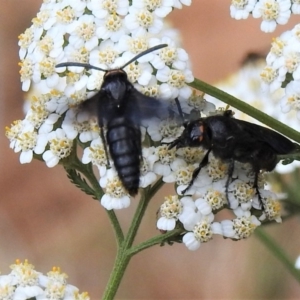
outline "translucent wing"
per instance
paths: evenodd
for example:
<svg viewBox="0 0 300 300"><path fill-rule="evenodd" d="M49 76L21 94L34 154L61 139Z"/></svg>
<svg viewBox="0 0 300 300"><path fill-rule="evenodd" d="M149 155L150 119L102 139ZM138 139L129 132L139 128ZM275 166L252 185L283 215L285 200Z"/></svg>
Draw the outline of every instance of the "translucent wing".
<svg viewBox="0 0 300 300"><path fill-rule="evenodd" d="M258 141L264 142L268 144L278 154L286 154L292 152L295 148L295 147L294 143L282 135L272 130L259 125L247 122L242 120L234 119L242 128L242 129Z"/></svg>

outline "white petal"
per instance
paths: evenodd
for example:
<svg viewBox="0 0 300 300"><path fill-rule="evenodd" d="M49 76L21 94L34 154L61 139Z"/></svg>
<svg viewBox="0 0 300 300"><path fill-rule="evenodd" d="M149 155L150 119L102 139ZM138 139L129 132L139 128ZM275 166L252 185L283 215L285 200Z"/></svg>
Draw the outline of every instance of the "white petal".
<svg viewBox="0 0 300 300"><path fill-rule="evenodd" d="M176 224L176 222L174 218L170 219L163 217L161 217L157 222L157 228L161 230L165 230L169 231L174 229Z"/></svg>
<svg viewBox="0 0 300 300"><path fill-rule="evenodd" d="M222 235L223 233L221 224L218 222L214 222L211 224L211 228L214 234L218 234Z"/></svg>
<svg viewBox="0 0 300 300"><path fill-rule="evenodd" d="M48 150L45 153L44 151L43 157L44 161L45 161L47 166L51 168L57 165L59 161L58 157L53 154L52 151Z"/></svg>
<svg viewBox="0 0 300 300"><path fill-rule="evenodd" d="M200 246L200 242L196 240L194 234L191 232L189 232L183 236L183 240L182 240L183 242L189 250L193 251L197 250Z"/></svg>
<svg viewBox="0 0 300 300"><path fill-rule="evenodd" d="M27 150L29 151L22 151L20 155L20 162L21 164L30 163L32 161L33 155L33 151L31 150Z"/></svg>

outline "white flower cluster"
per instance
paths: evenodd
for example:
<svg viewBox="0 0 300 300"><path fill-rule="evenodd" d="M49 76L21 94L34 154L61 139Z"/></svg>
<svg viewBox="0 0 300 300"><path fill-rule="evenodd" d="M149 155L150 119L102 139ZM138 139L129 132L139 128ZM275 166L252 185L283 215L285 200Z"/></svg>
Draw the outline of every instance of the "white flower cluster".
<svg viewBox="0 0 300 300"><path fill-rule="evenodd" d="M283 113L287 113L292 110L296 111L298 120L300 120L300 24L297 24L292 30L285 32L279 37L273 39L271 49L266 59L267 64L262 70L260 75L262 82L262 89L266 92L267 90L272 93L284 86L285 92L280 102ZM263 21L261 25L261 30L265 32L273 32L278 24L286 24L290 17L291 13L296 14L300 14L300 0L238 0L233 0L230 8L231 16L236 19L246 19L251 12L254 18L262 17Z"/></svg>
<svg viewBox="0 0 300 300"><path fill-rule="evenodd" d="M126 207L130 204L130 197L123 187L112 165L108 166L103 143L99 135L99 127L96 120L77 109L79 104L92 96L101 88L104 73L97 70L86 71L82 67L56 68L57 63L72 62L89 63L106 70L120 67L139 53L159 44L167 44L168 46L158 51L147 54L125 68L128 78L142 93L168 101L177 97L181 101L187 100L192 94L192 89L186 85L194 79L189 66L188 55L185 50L179 47L175 32L164 26L163 19L175 8L182 8L182 4L190 6L191 0L53 0L44 0L39 13L32 21L32 26L19 36L21 77L23 91L27 91L31 88L34 93L24 120L15 121L10 128L6 127L6 134L10 141L10 146L16 152L21 152L20 163L29 163L35 154L44 160L48 167L54 167L74 151L74 140L78 139L84 150L82 162L86 164L90 162L99 168L101 187L106 189L106 193L100 201L106 209L118 209ZM146 187L154 182L161 172L155 173L154 166L158 150L153 147L143 149L142 175L140 182L140 187ZM143 137L147 134L153 137L153 141L168 140L180 132L180 128L166 122L157 127L154 123L149 124L148 129L142 128Z"/></svg>
<svg viewBox="0 0 300 300"><path fill-rule="evenodd" d="M259 219L252 213L253 209L258 210L262 209L258 196L253 186L254 177L250 166L236 162L233 176L234 180L229 184L227 197L225 188L227 180L227 164L209 155L209 164L203 168L192 186L186 191L185 196L180 199L177 195L166 197L160 209L160 217L157 222L158 229L165 231L169 231L174 229L179 226L184 228L185 233L182 240L189 250L197 250L201 244L207 242L212 239L214 234L218 234L231 239L238 240L246 238L250 236L257 226L261 225L261 221L266 219L281 222L281 208L276 194L270 191L265 189L265 184L262 174L259 175L259 190L263 203L263 210ZM199 161L203 158L204 155L200 148L184 148L177 150L177 157L170 166L171 174L162 178L167 182L176 182L178 195L187 187L191 179L193 170L199 165ZM214 221L216 214L226 208L231 209L236 217L233 221L225 219L219 223Z"/></svg>
<svg viewBox="0 0 300 300"><path fill-rule="evenodd" d="M277 108L280 104L284 105L286 103L281 99L285 99L284 94L285 90L281 88L272 93L267 90L262 90L261 84L260 74L265 65L265 58L261 55L253 53L250 53L245 60L241 68L236 73L232 74L223 80L215 84L215 86L233 96L240 99L281 122L300 132L300 124L296 117L296 110L291 110L284 114ZM280 173L291 173L295 168L300 166L300 161L294 161L293 163L286 165L279 163L276 166L276 171ZM235 117L244 120L261 125L259 122L251 118L247 115L238 111L235 111ZM206 94L205 98L217 106L221 106L223 102ZM278 38L273 41L276 42Z"/></svg>
<svg viewBox="0 0 300 300"><path fill-rule="evenodd" d="M30 299L43 300L47 299L58 300L91 300L87 292L79 293L79 289L74 286L67 284L66 280L68 276L64 273L61 273L60 268L55 267L45 275L35 270L33 265L26 260L23 263L16 259L16 263L10 266L12 270L10 274L0 276L0 299L12 299L23 300Z"/></svg>
<svg viewBox="0 0 300 300"><path fill-rule="evenodd" d="M265 32L273 32L276 28L277 24L283 25L287 23L292 13L295 14L300 14L300 4L299 0L232 0L230 8L231 17L238 20L243 19L247 19L250 13L255 18L262 18L261 30Z"/></svg>
<svg viewBox="0 0 300 300"><path fill-rule="evenodd" d="M266 60L267 64L262 71L260 75L263 82L263 88L273 92L277 90L285 84L284 94L281 99L280 103L283 114L292 111L296 111L298 122L300 119L300 24L297 24L292 30L285 32L279 37L273 39L272 46L267 56Z"/></svg>
<svg viewBox="0 0 300 300"><path fill-rule="evenodd" d="M130 196L123 186L114 168L112 159L106 156L105 142L100 137L97 121L78 109L79 104L92 96L101 88L104 72L96 70L85 70L78 66L54 68L60 62L70 62L87 63L106 70L117 68L129 61L139 53L159 44L167 44L168 46L139 58L124 69L129 79L139 91L147 95L157 97L163 101L172 101L177 97L184 113L190 113L192 109L196 110L207 116L218 113L213 105L194 93L186 83L193 82L193 75L189 68L188 54L179 46L173 32L163 26L163 18L174 8L181 8L181 4L189 5L191 1L187 0L98 0L44 0L42 7L30 28L20 35L21 79L24 91L33 89L34 95L24 121L14 121L11 127L6 129L6 134L10 141L10 146L16 152L21 152L20 159L21 163L29 163L35 155L44 160L48 167L53 167L76 152L76 144L83 148L83 154L81 159L83 164L91 163L98 168L100 177L99 184L105 191L100 203L108 210L127 208L130 204ZM209 241L215 233L234 239L241 239L249 236L261 222L251 213L253 209L262 210L261 204L253 187L253 173L250 167L236 163L233 176L234 180L228 185L228 198L225 189L227 182L227 164L217 159L211 153L208 165L202 169L199 175L184 197L169 196L161 208L161 216L157 225L160 230L171 230L180 224L186 232L182 240L191 251L197 249L201 243ZM182 130L175 121L151 119L141 130L144 145L142 149L140 187L145 188L150 186L160 178L166 183L175 183L179 195L186 188L191 180L193 172L205 155L205 151L200 148L169 149L167 144L180 135ZM260 220L266 219L280 221L280 209L275 200L277 196L264 189L265 185L260 175L259 189L264 205ZM236 217L232 220L224 220L219 223L213 221L217 212L225 208L232 209Z"/></svg>

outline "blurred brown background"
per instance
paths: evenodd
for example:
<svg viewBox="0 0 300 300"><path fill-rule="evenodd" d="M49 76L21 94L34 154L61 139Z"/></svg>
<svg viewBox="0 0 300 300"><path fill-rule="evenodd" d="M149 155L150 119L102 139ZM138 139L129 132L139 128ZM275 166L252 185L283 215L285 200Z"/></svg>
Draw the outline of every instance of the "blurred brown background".
<svg viewBox="0 0 300 300"><path fill-rule="evenodd" d="M9 273L9 266L16 258L27 259L35 265L37 270L46 273L54 265L60 266L69 276L68 282L76 286L82 291L88 291L92 299L100 299L111 270L116 250L113 234L106 213L99 203L86 196L69 182L62 167L48 168L43 163L36 161L26 165L19 165L19 154L13 153L4 134L4 127L14 120L22 118L23 97L19 77L17 36L29 27L41 4L41 0L1 0L0 5L1 38L0 57L0 96L1 146L0 209L0 269L2 274ZM205 245L195 252L190 252L182 245L156 247L146 250L132 259L116 298L121 299L300 299L300 288L296 281L254 236L246 241L234 242L217 238ZM173 11L170 18L175 26L181 30L184 46L190 55L195 76L210 83L214 83L237 69L245 55L251 51L267 51L272 38L293 26L297 20L293 19L288 26L280 26L276 32L271 34L262 33L259 29L261 20L249 19L245 21L236 21L230 18L229 9L230 1L194 0L192 6ZM295 218L278 225L269 226L267 230L285 249L294 259L300 254L299 223ZM159 233L155 229L156 212L162 199L158 198L151 203L138 238L139 242ZM125 227L129 224L134 204L131 208L118 213Z"/></svg>

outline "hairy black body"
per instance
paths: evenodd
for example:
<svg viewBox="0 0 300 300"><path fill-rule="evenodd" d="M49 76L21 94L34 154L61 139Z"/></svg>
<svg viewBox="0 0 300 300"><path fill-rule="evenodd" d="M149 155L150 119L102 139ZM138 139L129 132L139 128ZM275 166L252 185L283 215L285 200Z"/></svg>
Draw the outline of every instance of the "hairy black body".
<svg viewBox="0 0 300 300"><path fill-rule="evenodd" d="M102 141L109 146L110 155L114 163L114 166L124 187L131 196L135 196L138 192L140 172L140 164L142 156L142 148L140 127L143 120L149 119L153 117L157 117L161 119L168 117L171 110L169 104L165 101L160 101L155 98L147 96L137 91L129 80L126 73L123 69L128 65L147 53L166 47L167 45L163 44L151 48L139 54L119 69L103 70L88 64L74 63L61 63L55 67L72 66L81 66L89 69L93 68L105 72L102 85L98 93L80 105L80 109L87 111L97 115ZM104 136L103 127L107 128L106 139Z"/></svg>
<svg viewBox="0 0 300 300"><path fill-rule="evenodd" d="M197 168L194 170L192 179L188 186L183 192L184 193L190 188L202 168L208 164L208 158L210 151L216 157L229 163L228 174L228 179L226 185L226 196L228 193L228 186L232 177L234 169L234 162L249 163L252 167L255 176L254 181L254 186L261 202L261 197L258 190L258 175L261 170L272 171L278 162L277 155L284 154L289 154L295 150L295 144L280 134L270 129L248 122L232 118L232 111L228 110L222 115L217 115L199 119L194 121L188 122L184 124L185 128L181 136L169 145L169 148L178 147L176 148L187 147L202 147L208 150Z"/></svg>

